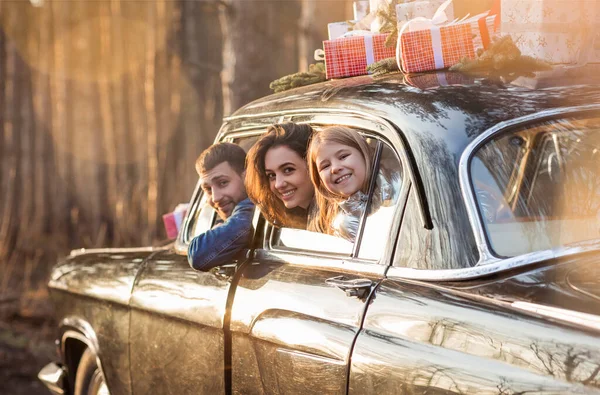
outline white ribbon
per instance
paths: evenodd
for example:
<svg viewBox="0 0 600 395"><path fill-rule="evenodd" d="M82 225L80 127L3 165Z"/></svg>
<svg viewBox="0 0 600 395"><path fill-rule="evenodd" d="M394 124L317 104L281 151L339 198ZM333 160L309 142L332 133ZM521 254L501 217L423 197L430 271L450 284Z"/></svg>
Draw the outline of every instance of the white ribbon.
<svg viewBox="0 0 600 395"><path fill-rule="evenodd" d="M434 59L436 69L441 69L445 68L442 49L441 35L440 26L434 26L430 28L430 29Z"/></svg>
<svg viewBox="0 0 600 395"><path fill-rule="evenodd" d="M373 36L369 36L365 35L364 37L363 35L365 47L366 57L367 67L375 62L374 58L373 41Z"/></svg>

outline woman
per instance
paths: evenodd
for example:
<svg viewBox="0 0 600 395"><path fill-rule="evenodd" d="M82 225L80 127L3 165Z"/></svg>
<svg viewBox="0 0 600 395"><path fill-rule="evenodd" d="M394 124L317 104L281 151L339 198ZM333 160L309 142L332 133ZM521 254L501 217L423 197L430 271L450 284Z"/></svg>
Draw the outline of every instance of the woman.
<svg viewBox="0 0 600 395"><path fill-rule="evenodd" d="M306 161L306 155L308 146L313 130L310 126L291 123L270 125L266 132L250 150L247 157L246 174L245 182L248 196L259 208L268 221L280 227L306 228L309 214L313 210L314 188L310 178Z"/></svg>

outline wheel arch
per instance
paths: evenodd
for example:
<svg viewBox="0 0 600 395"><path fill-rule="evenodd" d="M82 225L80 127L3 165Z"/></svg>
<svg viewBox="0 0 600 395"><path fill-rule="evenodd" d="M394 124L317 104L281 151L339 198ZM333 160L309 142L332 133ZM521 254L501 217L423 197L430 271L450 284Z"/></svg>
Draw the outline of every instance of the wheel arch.
<svg viewBox="0 0 600 395"><path fill-rule="evenodd" d="M60 350L63 361L67 370L67 376L69 392L72 393L75 387L75 379L77 370L82 356L86 349L91 349L95 356L97 365L105 378L106 376L101 361L101 352L95 331L89 323L80 317L67 317L61 321L59 328Z"/></svg>

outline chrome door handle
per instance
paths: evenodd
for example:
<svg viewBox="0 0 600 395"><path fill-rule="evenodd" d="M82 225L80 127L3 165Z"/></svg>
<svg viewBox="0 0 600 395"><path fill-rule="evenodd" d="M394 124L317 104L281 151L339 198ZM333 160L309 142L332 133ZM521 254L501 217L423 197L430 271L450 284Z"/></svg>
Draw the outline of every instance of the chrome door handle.
<svg viewBox="0 0 600 395"><path fill-rule="evenodd" d="M371 280L363 278L353 279L349 279L343 276L336 276L326 280L326 284L337 287L345 292L347 296L352 297L358 297L359 299L363 299L367 296L370 291L373 284Z"/></svg>

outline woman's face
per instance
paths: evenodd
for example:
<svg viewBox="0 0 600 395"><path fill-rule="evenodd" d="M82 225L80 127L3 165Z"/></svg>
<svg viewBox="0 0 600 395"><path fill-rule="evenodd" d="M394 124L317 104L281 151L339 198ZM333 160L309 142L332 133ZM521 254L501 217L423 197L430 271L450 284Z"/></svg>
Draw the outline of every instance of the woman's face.
<svg viewBox="0 0 600 395"><path fill-rule="evenodd" d="M314 196L314 189L309 176L307 164L295 151L286 146L278 146L268 150L265 156L265 168L271 191L283 202L286 208L290 209L296 207L308 208Z"/></svg>
<svg viewBox="0 0 600 395"><path fill-rule="evenodd" d="M319 145L317 152L315 161L319 174L321 180L327 190L334 194L340 195L347 198L361 189L365 182L367 171L364 157L358 149L342 144L334 142L324 142Z"/></svg>

